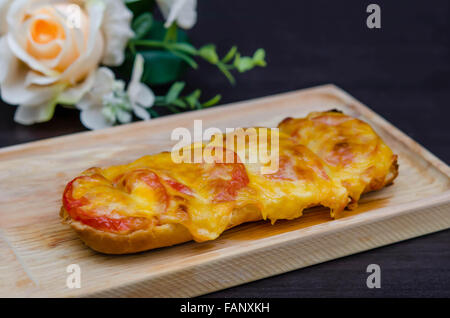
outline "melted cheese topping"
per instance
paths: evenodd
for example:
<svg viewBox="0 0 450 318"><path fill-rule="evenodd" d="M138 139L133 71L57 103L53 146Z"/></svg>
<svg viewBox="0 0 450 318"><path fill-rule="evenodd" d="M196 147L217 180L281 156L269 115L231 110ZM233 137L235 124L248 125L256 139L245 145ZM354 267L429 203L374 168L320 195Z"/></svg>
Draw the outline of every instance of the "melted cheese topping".
<svg viewBox="0 0 450 318"><path fill-rule="evenodd" d="M304 209L313 206L322 205L330 208L332 217L343 210L348 202L348 194L346 188L328 177L322 160L307 148L294 142L289 136L275 131L269 131L267 138L259 138L261 129L256 127L255 132L257 143L235 144L235 148L240 157L245 158L245 164L250 182L249 186L254 189L255 197L260 209L262 219L270 219L274 224L277 219L293 219L301 216ZM268 174L262 173L262 166L270 166L272 162L261 163L263 160L250 161L251 154L256 154L255 158L260 158L260 145L264 142L269 154L273 151L271 143L271 134L275 134L278 141L278 171ZM223 136L223 143L225 143L230 134Z"/></svg>
<svg viewBox="0 0 450 318"><path fill-rule="evenodd" d="M197 164L182 163L178 164L173 162L170 153L162 153L156 155L143 157L134 162L127 165L115 166L103 169L93 168L82 174L86 176L95 176L94 179L85 179L77 180L72 193L75 200L85 198L88 203L82 206L82 210L101 215L109 215L114 213L128 217L156 217L159 223L178 223L186 226L197 241L203 241L217 238L226 228L230 222L232 211L236 204L234 198L233 193L229 194L230 184L237 189L245 187L248 180L237 180L237 184L232 184L232 178L239 178L239 171L245 175L245 167L241 164L226 165L201 163Z"/></svg>
<svg viewBox="0 0 450 318"><path fill-rule="evenodd" d="M317 112L309 114L306 118L293 119L289 118L280 123L279 130L291 136L294 141L307 147L325 161L327 174L347 188L354 204L358 201L362 193L383 188L389 180L387 178L397 157L367 123L338 112Z"/></svg>
<svg viewBox="0 0 450 318"><path fill-rule="evenodd" d="M281 133L269 130L269 135L265 136L260 128L255 128L248 138L258 142L236 144L229 135L216 135L210 143L193 145L185 148L181 152L201 149L200 153L213 154L213 161L204 160L197 163L175 163L172 159L172 154L167 152L143 157L129 164L104 168L91 168L67 185L63 199L64 206L71 217L100 230L118 233L127 233L140 229L162 224L181 224L189 230L195 240L200 242L215 239L231 225L233 211L259 211L262 219L269 219L273 222L280 219L293 219L301 216L305 208L322 205L330 208L332 217L336 217L347 205L350 197L356 201L365 190L383 186L389 169L396 157L368 125L356 119L337 113L314 113L303 119L289 119L280 124ZM265 146L270 154L277 150L279 155L270 158L278 162L278 170L263 174L264 168L272 167L273 161L262 160L261 146ZM228 156L235 159L232 163L223 163Z"/></svg>

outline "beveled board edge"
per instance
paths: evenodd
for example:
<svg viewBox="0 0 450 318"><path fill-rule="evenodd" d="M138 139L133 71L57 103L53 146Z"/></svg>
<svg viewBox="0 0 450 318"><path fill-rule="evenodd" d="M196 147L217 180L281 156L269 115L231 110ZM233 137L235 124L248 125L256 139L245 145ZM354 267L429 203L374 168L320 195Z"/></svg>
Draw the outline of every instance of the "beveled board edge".
<svg viewBox="0 0 450 318"><path fill-rule="evenodd" d="M256 246L244 254L239 249L207 263L193 264L178 270L137 282L133 282L113 288L82 296L87 297L192 297L216 291L320 263L393 243L450 228L450 191L426 200L389 207L343 219L332 221L305 229L282 234L276 237L261 240ZM318 231L317 227L330 226L334 227L327 231Z"/></svg>

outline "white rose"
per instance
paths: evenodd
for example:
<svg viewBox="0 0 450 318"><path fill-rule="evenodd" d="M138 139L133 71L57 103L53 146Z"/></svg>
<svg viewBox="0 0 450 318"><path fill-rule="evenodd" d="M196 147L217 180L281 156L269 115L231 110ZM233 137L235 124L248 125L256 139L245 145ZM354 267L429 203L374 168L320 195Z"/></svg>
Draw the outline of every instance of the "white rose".
<svg viewBox="0 0 450 318"><path fill-rule="evenodd" d="M195 25L197 18L196 5L197 7L197 0L157 0L158 5L160 8L166 20L165 27L169 27L176 21L178 26L185 29L190 29Z"/></svg>
<svg viewBox="0 0 450 318"><path fill-rule="evenodd" d="M96 72L100 63L108 65L120 65L124 59L124 50L128 41L133 35L130 26L132 14L120 0L0 0L0 72L0 88L1 98L7 103L19 106L15 115L15 121L25 124L47 121L52 117L55 105L59 103L71 105L77 103L93 84Z"/></svg>

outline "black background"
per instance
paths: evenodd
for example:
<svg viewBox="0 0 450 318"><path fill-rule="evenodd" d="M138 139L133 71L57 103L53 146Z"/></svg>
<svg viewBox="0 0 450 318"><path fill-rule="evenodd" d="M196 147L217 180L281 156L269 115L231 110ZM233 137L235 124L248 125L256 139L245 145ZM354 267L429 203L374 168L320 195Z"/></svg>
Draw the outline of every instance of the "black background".
<svg viewBox="0 0 450 318"><path fill-rule="evenodd" d="M194 44L217 43L220 52L224 52L235 43L243 54L250 54L258 47L266 48L268 67L237 75L237 85L232 87L222 75L211 66L201 63L199 71L190 71L186 77L190 88L202 88L205 98L219 93L223 95L222 104L328 83L336 84L366 104L447 163L450 159L449 109L450 89L450 0L421 1L401 0L392 1L256 0L199 0L199 16L197 26L188 32ZM366 297L431 296L450 297L450 230L434 234L366 252L211 294L215 297L350 297L361 296ZM75 110L58 109L53 120L47 123L26 127L13 123L14 106L0 104L0 147L84 130ZM374 290L366 287L366 266L372 263L380 264L382 273L382 288ZM374 2L381 6L382 29L371 29L366 28L366 6Z"/></svg>

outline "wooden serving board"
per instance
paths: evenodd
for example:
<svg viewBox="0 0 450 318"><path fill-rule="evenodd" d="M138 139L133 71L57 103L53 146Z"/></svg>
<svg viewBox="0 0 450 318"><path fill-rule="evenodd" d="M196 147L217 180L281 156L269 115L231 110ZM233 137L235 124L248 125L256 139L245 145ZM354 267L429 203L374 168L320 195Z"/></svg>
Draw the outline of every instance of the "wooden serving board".
<svg viewBox="0 0 450 318"><path fill-rule="evenodd" d="M0 149L0 297L117 296L147 297L151 296L174 297L194 296L222 289L440 230L450 228L450 168L407 136L333 84L211 109L181 114L104 130L77 134ZM205 127L225 127L276 126L285 116L301 117L312 111L332 109L336 108L369 122L399 157L400 173L394 184L380 191L364 195L359 208L340 220L331 220L327 209L314 208L307 211L303 217L292 221L278 221L274 226L267 222L248 223L228 231L217 240L200 244L193 242L132 255L112 256L99 254L84 246L71 229L61 224L59 216L61 197L65 184L82 171L93 166L106 166L131 161L143 155L169 150L176 141L170 141L170 132L177 127L192 128L194 119L202 119ZM81 289L68 289L66 266L77 263L81 269Z"/></svg>

